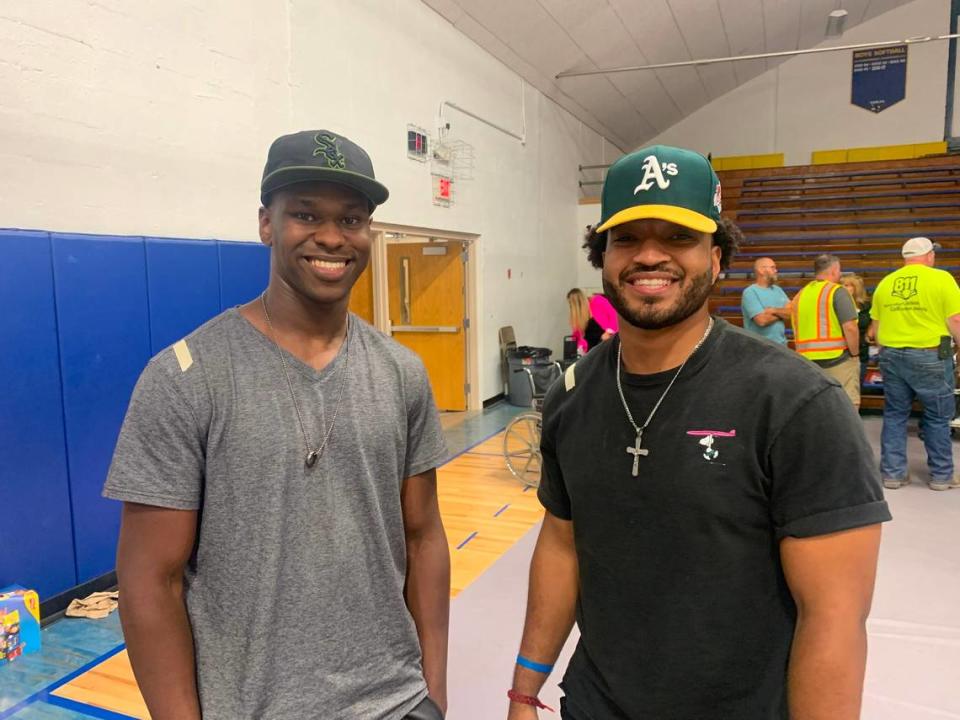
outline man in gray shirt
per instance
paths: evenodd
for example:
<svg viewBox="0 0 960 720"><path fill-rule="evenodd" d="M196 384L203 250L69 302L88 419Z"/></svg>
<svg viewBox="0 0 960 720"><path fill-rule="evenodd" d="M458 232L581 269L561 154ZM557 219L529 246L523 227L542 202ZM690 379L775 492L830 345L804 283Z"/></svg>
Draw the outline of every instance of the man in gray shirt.
<svg viewBox="0 0 960 720"><path fill-rule="evenodd" d="M365 151L347 139L323 130L282 136L271 145L261 185L260 238L271 250L270 283L262 298L226 311L152 359L137 382L103 494L125 502L117 562L123 629L134 671L153 720L346 719L441 718L446 706L446 664L449 605L449 554L437 502L435 468L446 459L446 450L429 384L420 359L348 312L349 291L369 262L371 213L388 198Z"/></svg>

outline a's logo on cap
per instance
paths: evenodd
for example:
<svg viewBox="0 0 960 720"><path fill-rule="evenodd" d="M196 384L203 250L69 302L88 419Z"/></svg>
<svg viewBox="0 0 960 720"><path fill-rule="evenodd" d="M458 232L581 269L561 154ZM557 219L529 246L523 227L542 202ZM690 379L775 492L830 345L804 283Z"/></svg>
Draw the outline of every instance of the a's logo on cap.
<svg viewBox="0 0 960 720"><path fill-rule="evenodd" d="M679 172L675 163L665 163L661 164L656 156L650 155L645 158L643 164L644 175L640 183L634 190L635 195L642 190L649 190L655 182L659 188L663 190L667 189L670 184L670 180L666 179L664 175L676 176Z"/></svg>
<svg viewBox="0 0 960 720"><path fill-rule="evenodd" d="M316 157L322 156L326 161L328 167L341 170L345 169L345 159L338 146L339 139L335 136L324 133L318 133L314 139L318 146L312 154Z"/></svg>

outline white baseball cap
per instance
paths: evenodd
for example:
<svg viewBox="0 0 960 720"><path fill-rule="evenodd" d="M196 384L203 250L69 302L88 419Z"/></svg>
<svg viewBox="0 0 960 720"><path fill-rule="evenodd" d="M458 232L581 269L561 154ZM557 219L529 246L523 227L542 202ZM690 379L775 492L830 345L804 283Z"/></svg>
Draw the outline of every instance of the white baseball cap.
<svg viewBox="0 0 960 720"><path fill-rule="evenodd" d="M901 251L902 257L907 258L920 257L932 251L939 251L942 247L937 243L933 243L928 237L915 237L908 240L903 246Z"/></svg>

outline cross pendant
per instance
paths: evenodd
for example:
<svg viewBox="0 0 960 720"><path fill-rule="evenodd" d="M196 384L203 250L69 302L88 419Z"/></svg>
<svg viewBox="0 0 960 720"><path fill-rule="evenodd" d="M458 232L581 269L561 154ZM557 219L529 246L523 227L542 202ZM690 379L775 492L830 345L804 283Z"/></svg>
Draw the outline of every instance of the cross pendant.
<svg viewBox="0 0 960 720"><path fill-rule="evenodd" d="M641 448L642 436L642 431L637 433L634 446L626 448L626 452L633 455L632 476L636 478L639 474L639 462L640 456L645 456L649 455L649 450Z"/></svg>

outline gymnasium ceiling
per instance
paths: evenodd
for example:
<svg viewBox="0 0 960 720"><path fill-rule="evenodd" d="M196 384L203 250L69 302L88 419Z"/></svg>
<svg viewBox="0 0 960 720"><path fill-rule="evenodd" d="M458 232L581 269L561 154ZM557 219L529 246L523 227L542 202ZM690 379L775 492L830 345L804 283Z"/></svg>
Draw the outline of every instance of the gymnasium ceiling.
<svg viewBox="0 0 960 720"><path fill-rule="evenodd" d="M564 108L625 151L639 146L690 113L779 63L786 58L731 62L707 66L555 79L558 72L667 62L808 48L824 41L828 12L840 8L848 10L845 31L910 0L422 0L454 26Z"/></svg>

